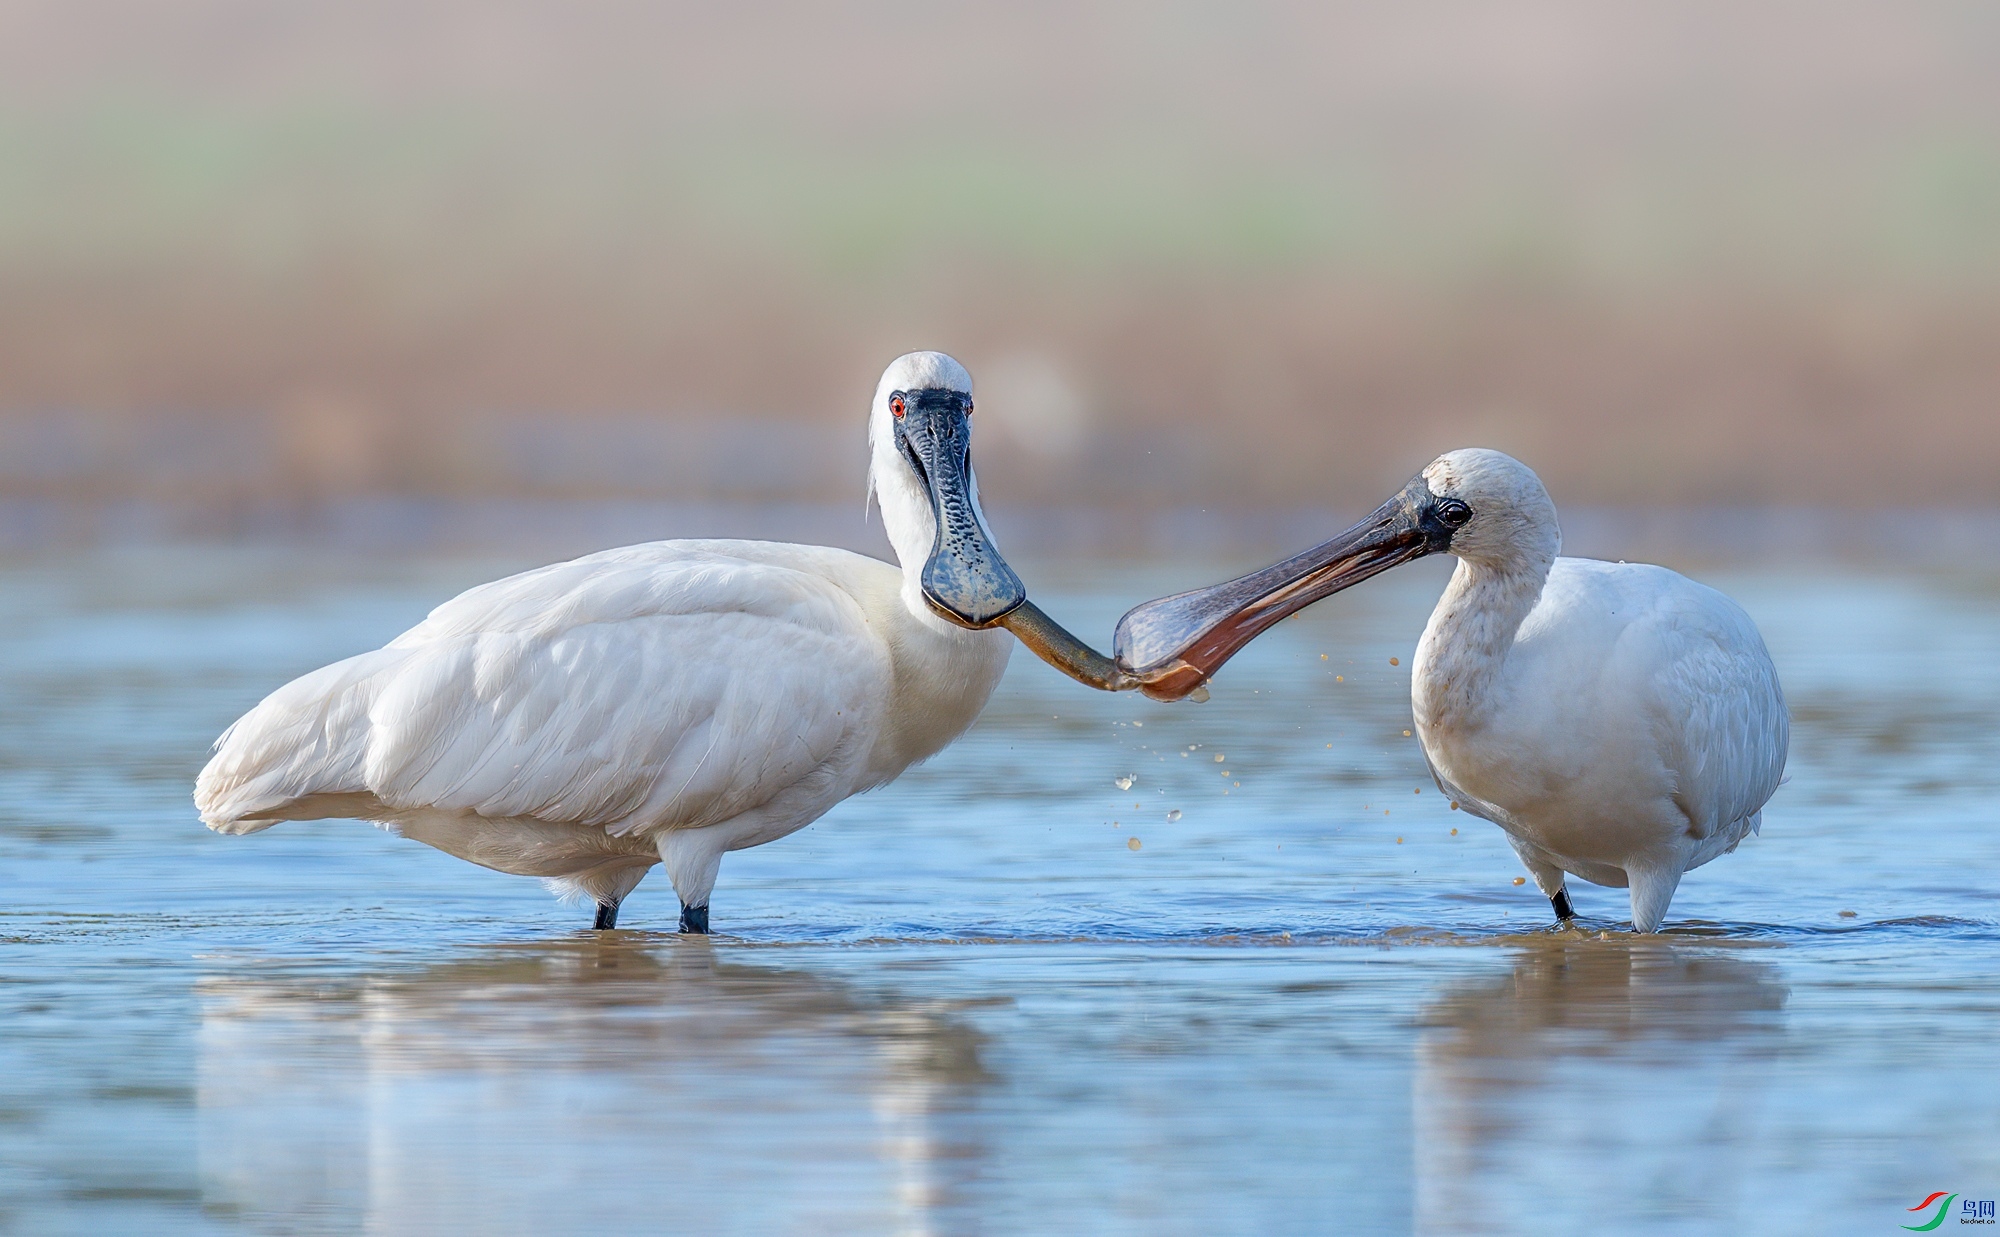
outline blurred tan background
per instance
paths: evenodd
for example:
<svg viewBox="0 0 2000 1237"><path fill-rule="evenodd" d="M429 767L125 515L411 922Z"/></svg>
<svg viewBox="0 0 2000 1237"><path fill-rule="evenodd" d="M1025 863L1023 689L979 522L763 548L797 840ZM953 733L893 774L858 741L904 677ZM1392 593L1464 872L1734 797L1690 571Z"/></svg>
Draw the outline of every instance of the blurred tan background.
<svg viewBox="0 0 2000 1237"><path fill-rule="evenodd" d="M1366 508L1443 448L1498 445L1538 467L1561 503L1617 507L1990 507L2000 491L2000 8L1925 0L1192 3L523 4L510 0L7 0L0 4L0 499L248 504L261 512L362 496L859 503L865 404L883 363L913 346L953 351L981 384L976 458L993 507Z"/></svg>

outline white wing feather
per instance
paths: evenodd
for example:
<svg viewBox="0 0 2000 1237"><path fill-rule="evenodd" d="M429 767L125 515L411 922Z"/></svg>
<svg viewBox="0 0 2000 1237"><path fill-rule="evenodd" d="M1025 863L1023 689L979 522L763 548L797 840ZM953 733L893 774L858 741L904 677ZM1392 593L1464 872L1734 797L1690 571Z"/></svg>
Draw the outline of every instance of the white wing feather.
<svg viewBox="0 0 2000 1237"><path fill-rule="evenodd" d="M1667 658L1659 673L1654 698L1674 712L1659 719L1669 741L1663 747L1676 776L1675 796L1697 838L1719 837L1731 848L1758 825L1760 811L1779 786L1788 754L1789 716L1775 669L1756 625L1734 601L1716 591L1683 578L1660 598L1653 616Z"/></svg>
<svg viewBox="0 0 2000 1237"><path fill-rule="evenodd" d="M212 828L245 833L285 818L287 808L320 796L368 796L390 811L424 808L599 826L616 833L712 824L761 805L809 775L824 778L850 769L861 757L888 682L887 656L852 597L824 576L785 562L797 549L741 543L666 542L614 550L493 582L452 599L386 647L321 669L277 690L225 733L197 784L197 803Z"/></svg>

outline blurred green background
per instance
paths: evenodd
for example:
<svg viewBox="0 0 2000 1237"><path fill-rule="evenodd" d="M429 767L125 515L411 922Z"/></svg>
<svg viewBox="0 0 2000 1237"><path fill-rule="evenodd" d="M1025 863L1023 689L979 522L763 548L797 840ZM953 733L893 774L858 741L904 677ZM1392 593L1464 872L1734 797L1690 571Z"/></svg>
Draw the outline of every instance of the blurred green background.
<svg viewBox="0 0 2000 1237"><path fill-rule="evenodd" d="M0 5L0 501L279 512L366 497L859 504L865 405L883 363L910 347L953 351L980 383L977 459L990 506L1074 510L1366 508L1442 449L1496 445L1533 463L1563 505L1646 508L1989 508L2000 497L2000 9L1977 3L1468 2L523 4L507 0L8 0Z"/></svg>

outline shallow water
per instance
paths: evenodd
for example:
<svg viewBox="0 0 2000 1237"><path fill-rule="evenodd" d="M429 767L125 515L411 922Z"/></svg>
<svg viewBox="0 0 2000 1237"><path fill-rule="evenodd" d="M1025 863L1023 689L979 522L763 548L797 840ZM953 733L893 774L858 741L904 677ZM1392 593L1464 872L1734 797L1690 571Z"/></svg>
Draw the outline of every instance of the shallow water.
<svg viewBox="0 0 2000 1237"><path fill-rule="evenodd" d="M1409 654L1442 578L1429 564L1395 573L1283 625L1230 665L1205 706L1089 695L1022 654L976 731L934 761L786 841L725 860L710 941L674 938L675 899L657 873L624 906L627 931L599 936L531 881L490 873L353 822L292 825L240 840L201 830L187 796L209 740L261 694L293 674L386 640L454 590L523 564L479 559L388 561L293 550L154 549L11 561L0 578L0 1231L734 1233L1894 1232L1932 1191L2000 1196L2000 825L2000 580L1851 570L1707 574L1750 608L1769 638L1796 712L1793 764L1759 837L1683 882L1663 938L1622 935L1625 891L1577 888L1586 931L1560 935L1495 828L1447 810L1406 731ZM1026 564L1049 611L1100 639L1129 602L1213 578L1217 567L1104 567Z"/></svg>

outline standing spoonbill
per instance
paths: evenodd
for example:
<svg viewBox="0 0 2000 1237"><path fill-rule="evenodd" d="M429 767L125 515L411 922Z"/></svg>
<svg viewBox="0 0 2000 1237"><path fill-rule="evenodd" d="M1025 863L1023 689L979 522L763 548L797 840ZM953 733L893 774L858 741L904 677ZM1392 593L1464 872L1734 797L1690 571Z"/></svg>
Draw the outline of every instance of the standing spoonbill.
<svg viewBox="0 0 2000 1237"><path fill-rule="evenodd" d="M1460 560L1424 631L1413 665L1412 702L1417 732L1436 784L1457 806L1499 825L1561 920L1573 919L1564 873L1601 885L1629 888L1634 929L1657 932L1683 873L1730 851L1761 826L1761 810L1780 784L1788 750L1789 718L1773 664L1753 621L1728 597L1662 567L1561 557L1556 510L1536 474L1497 450L1469 449L1442 455L1377 511L1319 547L1234 581L1142 604L1120 620L1115 647L1120 664L1160 697L1191 692L1255 635L1308 604L1419 556L1448 551Z"/></svg>
<svg viewBox="0 0 2000 1237"><path fill-rule="evenodd" d="M872 406L870 482L901 569L842 549L749 541L673 540L609 550L472 588L384 647L325 667L279 688L224 732L196 784L195 802L210 829L244 835L290 819L362 818L486 868L543 878L556 893L593 900L596 928L614 928L620 904L656 862L664 864L681 902L680 931L703 934L722 854L773 841L806 826L847 797L882 785L960 736L982 711L1007 662L1014 636L1071 677L1109 691L1138 685L1039 612L993 545L978 504L969 454L971 376L948 355L925 351L900 357L883 374Z"/></svg>

